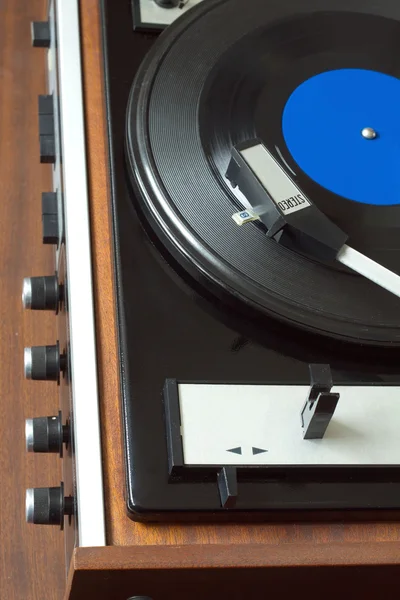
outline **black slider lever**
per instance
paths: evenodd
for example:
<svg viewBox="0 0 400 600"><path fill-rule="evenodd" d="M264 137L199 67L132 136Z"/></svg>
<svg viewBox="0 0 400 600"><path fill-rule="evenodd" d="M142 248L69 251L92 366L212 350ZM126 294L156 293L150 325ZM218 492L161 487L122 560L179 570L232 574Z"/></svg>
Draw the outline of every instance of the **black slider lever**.
<svg viewBox="0 0 400 600"><path fill-rule="evenodd" d="M222 468L218 474L217 479L221 502L222 507L226 509L234 508L236 505L238 494L237 469L235 467L231 467L227 466Z"/></svg>
<svg viewBox="0 0 400 600"><path fill-rule="evenodd" d="M332 418L339 400L340 394L331 392L332 386L332 377L331 370L329 365L309 364L311 385L307 399L301 413L301 417L304 439L322 439Z"/></svg>

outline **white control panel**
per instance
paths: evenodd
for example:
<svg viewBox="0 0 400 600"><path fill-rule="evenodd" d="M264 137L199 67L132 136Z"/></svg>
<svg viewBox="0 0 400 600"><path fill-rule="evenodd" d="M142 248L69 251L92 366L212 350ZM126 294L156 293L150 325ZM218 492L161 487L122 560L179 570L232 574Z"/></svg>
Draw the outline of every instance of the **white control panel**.
<svg viewBox="0 0 400 600"><path fill-rule="evenodd" d="M196 5L204 0L188 0L180 9L179 7L173 8L162 8L153 0L137 0L136 12L140 14L137 15L140 21L137 25L143 25L163 27L171 24L178 18Z"/></svg>
<svg viewBox="0 0 400 600"><path fill-rule="evenodd" d="M303 440L300 414L308 394L309 386L221 385L179 384L179 396L184 464L189 465L400 465L400 387L370 386L366 387L336 386L331 391L340 393L340 398L335 412L323 439L313 440Z"/></svg>

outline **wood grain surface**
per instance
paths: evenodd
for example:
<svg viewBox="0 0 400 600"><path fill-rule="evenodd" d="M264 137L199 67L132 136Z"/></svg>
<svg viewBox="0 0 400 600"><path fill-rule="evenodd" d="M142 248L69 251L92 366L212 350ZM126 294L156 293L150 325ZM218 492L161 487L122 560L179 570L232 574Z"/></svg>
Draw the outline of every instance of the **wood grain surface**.
<svg viewBox="0 0 400 600"><path fill-rule="evenodd" d="M343 567L332 569L328 567L292 569L282 569L278 568L218 569L213 568L172 570L164 566L156 570L122 571L75 571L75 585L68 600L86 600L94 597L98 600L136 600L136 598L154 600L226 600L264 600L268 599L291 600L302 596L308 600L360 600L376 600L390 600L398 584L396 567L367 567L359 568L355 577L354 569Z"/></svg>
<svg viewBox="0 0 400 600"><path fill-rule="evenodd" d="M345 554L340 541L322 545L318 562L315 562L315 557L312 551L304 554L299 546L293 544L293 552L287 555L286 548L283 544L271 546L268 550L269 558L267 566L264 553L265 549L261 544L247 544L245 556L241 556L239 552L232 553L229 545L215 545L211 554L206 544L188 546L146 546L134 547L112 546L105 548L80 548L76 550L74 558L75 566L81 570L115 570L124 571L132 569L133 564L136 570L150 570L166 568L177 569L220 569L227 568L231 569L244 567L259 568L265 567L272 568L285 566L290 567L307 566L359 566L363 564L371 566L376 566L383 563L394 566L398 564L397 549L397 543L382 544L385 554L375 554L371 550L368 543L356 543L349 545Z"/></svg>
<svg viewBox="0 0 400 600"><path fill-rule="evenodd" d="M295 560L288 562L284 546L276 547L267 566L261 545L248 545L242 558L239 553L233 554L227 546L214 546L212 553L206 545L184 546L109 547L104 549L79 549L75 551L74 566L68 585L68 600L85 600L89 597L94 597L98 600L123 600L141 595L157 600L167 599L182 600L224 599L235 600L258 600L262 598L279 598L283 600L299 597L311 600L342 600L362 598L368 600L378 598L385 600L393 597L393 590L398 588L398 568L394 564L395 549L387 548L387 564L382 565L379 558L370 553L371 560L368 566L358 567L358 544L354 544L350 552L344 554L341 544L334 544L330 548L326 544L316 565L313 553L299 568L293 552L290 556Z"/></svg>
<svg viewBox="0 0 400 600"><path fill-rule="evenodd" d="M383 564L390 562L400 563L400 523L365 523L339 522L332 524L302 523L237 525L233 524L142 524L133 522L127 517L125 504L122 441L116 336L115 303L113 284L113 273L107 147L105 132L105 117L101 41L98 0L81 0L81 6L88 154L90 178L97 334L101 401L104 467L105 473L108 544L123 546L159 545L188 546L187 553L198 551L191 546L206 545L209 556L217 556L219 545L227 545L232 556L244 561L250 546L261 545L260 551L267 566L276 551L281 558L281 563L314 564L344 564L356 546L360 559L358 564L367 564L376 559ZM134 560L134 553L129 555Z"/></svg>
<svg viewBox="0 0 400 600"><path fill-rule="evenodd" d="M46 0L0 0L0 297L0 541L0 599L5 600L60 600L65 586L63 544L63 535L55 528L37 527L25 524L25 491L27 487L56 485L60 483L61 469L60 460L55 456L41 456L27 455L25 451L24 420L28 417L50 415L58 410L58 390L54 383L26 382L23 377L23 349L25 345L54 343L56 336L56 317L52 314L23 312L21 301L22 280L24 276L52 274L54 267L52 248L41 245L41 192L50 189L50 167L39 164L37 96L45 91L45 57L42 50L32 48L30 40L30 21L45 18Z"/></svg>

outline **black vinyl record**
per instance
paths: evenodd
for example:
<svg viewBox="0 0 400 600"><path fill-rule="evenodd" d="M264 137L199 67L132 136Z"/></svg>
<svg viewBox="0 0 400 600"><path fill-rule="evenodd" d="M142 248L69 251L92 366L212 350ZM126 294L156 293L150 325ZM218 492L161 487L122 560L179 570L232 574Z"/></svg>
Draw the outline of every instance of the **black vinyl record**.
<svg viewBox="0 0 400 600"><path fill-rule="evenodd" d="M400 4L395 0L248 0L206 0L162 33L145 60L133 84L127 114L127 155L129 171L144 215L167 249L193 277L226 302L238 302L244 311L270 316L305 330L343 340L371 345L400 346L400 299L360 276L341 267L307 259L267 238L263 226L257 223L238 228L231 215L242 208L240 200L225 177L233 145L260 137L270 151L294 173L296 182L324 213L349 235L349 244L398 273L400 250L400 204L374 205L354 201L325 188L301 170L287 147L282 130L283 112L292 93L303 82L320 73L341 69L369 70L400 78Z"/></svg>

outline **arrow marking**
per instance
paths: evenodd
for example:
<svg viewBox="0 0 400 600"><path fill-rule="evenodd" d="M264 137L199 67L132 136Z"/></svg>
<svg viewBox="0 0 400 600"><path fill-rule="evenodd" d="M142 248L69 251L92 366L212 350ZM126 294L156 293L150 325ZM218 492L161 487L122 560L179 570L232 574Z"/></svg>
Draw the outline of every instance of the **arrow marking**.
<svg viewBox="0 0 400 600"><path fill-rule="evenodd" d="M252 447L252 451L253 455L257 455L259 454L268 452L268 450L258 448L254 447Z"/></svg>
<svg viewBox="0 0 400 600"><path fill-rule="evenodd" d="M228 449L227 452L229 452L237 454L242 455L242 448L240 447L236 447L238 448Z"/></svg>

